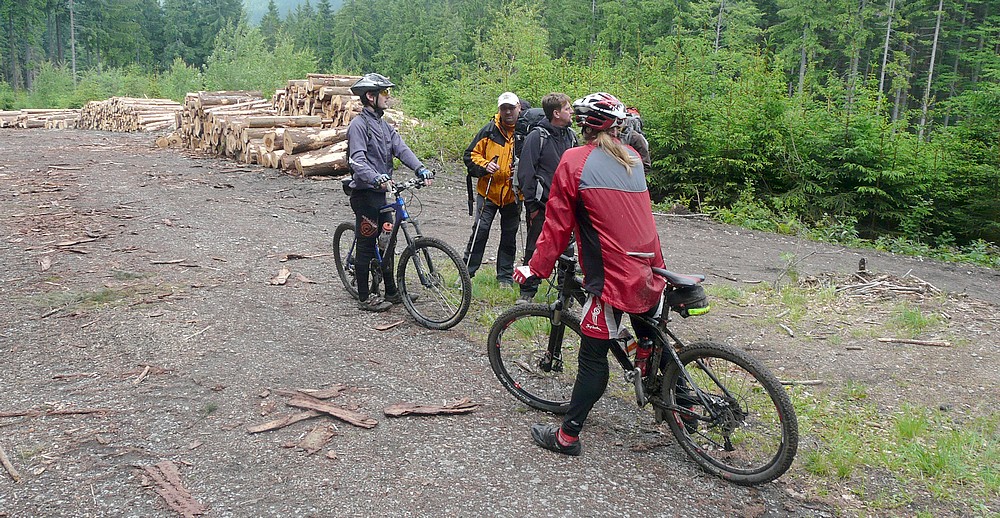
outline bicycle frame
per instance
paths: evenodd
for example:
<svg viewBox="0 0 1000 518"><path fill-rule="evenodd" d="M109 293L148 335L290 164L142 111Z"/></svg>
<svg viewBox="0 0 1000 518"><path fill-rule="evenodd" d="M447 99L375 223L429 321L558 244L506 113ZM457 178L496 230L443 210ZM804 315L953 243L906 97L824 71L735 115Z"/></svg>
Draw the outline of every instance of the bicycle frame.
<svg viewBox="0 0 1000 518"><path fill-rule="evenodd" d="M630 320L642 322L647 328L655 330L653 351L648 360L650 366L645 377L641 376L640 371L631 359L627 351L627 337L615 339L617 346L610 348L613 355L623 370L625 379L635 386L637 404L641 407L648 403L665 411L677 411L692 417L698 417L687 409L676 405L669 405L657 395L658 376L672 362L677 365L688 388L711 413L714 419L717 412L683 366L677 353L685 345L665 324L670 321L669 314L670 308L664 304L664 311L658 319L640 315L630 315ZM568 308L574 298L579 300L585 296L580 279L576 277L576 261L569 257L561 256L558 260L558 266L562 271L562 282L558 288L559 297L550 305L552 310L551 329L547 350L539 366L545 371L554 370L562 371L561 347L566 326L561 321L563 310ZM698 365L725 391L726 397L733 397L722 385L711 371L699 360ZM660 369L664 354L668 354L667 363Z"/></svg>
<svg viewBox="0 0 1000 518"><path fill-rule="evenodd" d="M379 213L387 212L390 208L394 213L393 225L390 235L387 249L395 246L400 228L401 227L408 246L412 245L416 239L422 237L417 222L411 219L402 196L402 192L416 185L423 185L413 180L410 180L394 188L395 201L380 206ZM382 250L376 245L375 257L380 266L384 261ZM354 257L357 244L357 234L348 251L348 257ZM412 232L408 227L413 226Z"/></svg>
<svg viewBox="0 0 1000 518"><path fill-rule="evenodd" d="M423 180L417 179L412 179L393 186L394 201L379 208L380 214L391 209L394 213L393 224L385 250L394 250L400 230L401 228L408 247L412 246L422 235L417 222L410 217L402 193L411 188L419 188L425 185ZM433 271L430 254L425 254L421 258L418 253L414 258L414 264L421 283L426 286L431 283L427 273ZM383 251L376 244L375 257L381 268L384 263ZM357 246L357 234L348 251L348 257L353 257ZM377 282L376 279L369 282Z"/></svg>

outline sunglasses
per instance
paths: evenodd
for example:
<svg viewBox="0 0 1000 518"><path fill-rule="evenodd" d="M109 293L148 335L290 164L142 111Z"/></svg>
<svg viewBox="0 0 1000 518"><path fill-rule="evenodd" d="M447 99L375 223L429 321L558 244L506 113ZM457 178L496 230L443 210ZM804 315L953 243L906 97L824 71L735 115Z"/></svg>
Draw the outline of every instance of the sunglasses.
<svg viewBox="0 0 1000 518"><path fill-rule="evenodd" d="M381 96L385 97L389 97L391 94L391 89L384 89L386 90L381 90L378 95Z"/></svg>

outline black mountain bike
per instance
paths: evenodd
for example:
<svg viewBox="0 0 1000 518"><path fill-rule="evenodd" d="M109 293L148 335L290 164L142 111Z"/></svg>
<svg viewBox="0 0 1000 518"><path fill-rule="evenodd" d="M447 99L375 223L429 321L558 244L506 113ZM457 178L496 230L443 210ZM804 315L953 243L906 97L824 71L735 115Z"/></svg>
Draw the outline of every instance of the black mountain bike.
<svg viewBox="0 0 1000 518"><path fill-rule="evenodd" d="M338 275L353 298L358 299L356 268L370 268L370 293L381 294L382 262L387 250L394 250L400 229L407 244L398 259L396 278L404 306L417 322L430 329L442 330L451 328L462 320L470 307L472 290L471 280L464 262L453 248L439 239L422 236L416 221L412 219L406 208L402 193L410 188L420 188L426 184L423 179L411 179L394 185L393 192L394 201L381 208L382 212L394 212L394 218L391 231L377 248L375 257L368 266L354 263L357 244L355 222L346 222L339 225L334 233L333 248Z"/></svg>
<svg viewBox="0 0 1000 518"><path fill-rule="evenodd" d="M706 471L741 485L755 485L771 481L782 475L791 465L798 446L797 420L791 401L779 381L760 361L737 349L713 342L701 342L685 345L667 326L671 308L666 304L659 320L637 315L630 316L634 325L637 319L653 331L651 356L644 376L627 353L635 338L623 335L611 350L624 372L624 379L634 385L637 405L652 404L657 422L666 421L683 450ZM491 366L503 386L519 400L534 408L560 414L567 413L577 371L580 342L580 318L568 310L573 302L582 303L585 297L574 259L564 256L558 260L561 273L557 299L551 304L529 304L512 307L497 318L488 336L488 353ZM671 301L670 292L698 285L705 277L679 275L654 267L655 272L667 279L666 300ZM687 317L689 309L674 306L673 311Z"/></svg>

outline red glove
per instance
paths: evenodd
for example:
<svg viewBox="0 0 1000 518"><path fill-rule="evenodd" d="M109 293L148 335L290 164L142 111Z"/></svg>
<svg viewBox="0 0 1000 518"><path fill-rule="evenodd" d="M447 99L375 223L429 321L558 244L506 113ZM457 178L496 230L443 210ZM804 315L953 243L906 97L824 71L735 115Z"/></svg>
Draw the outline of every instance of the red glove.
<svg viewBox="0 0 1000 518"><path fill-rule="evenodd" d="M514 282L522 285L529 280L528 279L537 277L531 270L528 265L524 265L518 267L514 269L512 276Z"/></svg>

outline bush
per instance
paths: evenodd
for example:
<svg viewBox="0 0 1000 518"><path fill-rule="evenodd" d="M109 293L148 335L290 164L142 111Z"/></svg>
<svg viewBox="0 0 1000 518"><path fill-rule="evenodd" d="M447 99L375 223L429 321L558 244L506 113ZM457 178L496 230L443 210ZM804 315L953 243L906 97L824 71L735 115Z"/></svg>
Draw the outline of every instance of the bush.
<svg viewBox="0 0 1000 518"><path fill-rule="evenodd" d="M221 31L217 37L212 55L208 58L203 78L205 87L210 90L260 90L268 98L277 89L283 87L289 78L304 78L306 74L317 70L317 61L310 50L295 50L291 39L286 36L280 36L274 49L267 49L264 37L257 28L250 28L242 22L236 26L230 25Z"/></svg>
<svg viewBox="0 0 1000 518"><path fill-rule="evenodd" d="M182 103L187 93L200 91L204 89L202 81L202 76L198 69L185 63L180 57L176 57L168 70L161 76L159 81L162 95L175 101Z"/></svg>
<svg viewBox="0 0 1000 518"><path fill-rule="evenodd" d="M74 87L72 72L56 65L43 61L33 83L28 98L29 105L36 108L65 108L69 106Z"/></svg>
<svg viewBox="0 0 1000 518"><path fill-rule="evenodd" d="M13 110L16 102L16 92L5 82L0 80L0 110Z"/></svg>

